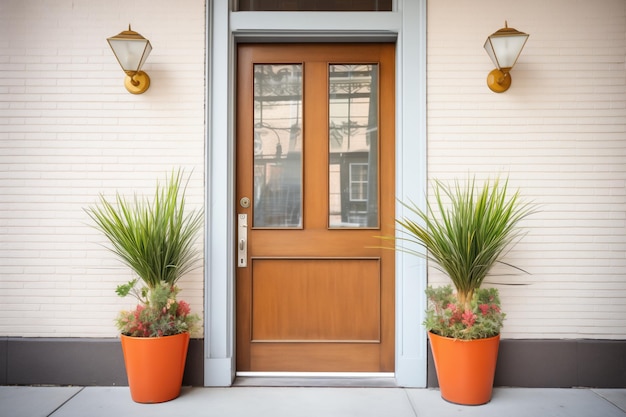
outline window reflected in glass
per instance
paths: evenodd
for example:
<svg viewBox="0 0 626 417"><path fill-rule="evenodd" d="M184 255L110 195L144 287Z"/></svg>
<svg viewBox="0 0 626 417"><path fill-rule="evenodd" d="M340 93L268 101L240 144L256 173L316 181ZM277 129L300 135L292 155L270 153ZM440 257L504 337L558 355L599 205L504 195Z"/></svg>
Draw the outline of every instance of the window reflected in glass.
<svg viewBox="0 0 626 417"><path fill-rule="evenodd" d="M270 228L298 228L302 226L302 64L254 64L254 214L253 227Z"/></svg>
<svg viewBox="0 0 626 417"><path fill-rule="evenodd" d="M377 228L379 224L378 205L378 64L334 64L329 67L329 228Z"/></svg>

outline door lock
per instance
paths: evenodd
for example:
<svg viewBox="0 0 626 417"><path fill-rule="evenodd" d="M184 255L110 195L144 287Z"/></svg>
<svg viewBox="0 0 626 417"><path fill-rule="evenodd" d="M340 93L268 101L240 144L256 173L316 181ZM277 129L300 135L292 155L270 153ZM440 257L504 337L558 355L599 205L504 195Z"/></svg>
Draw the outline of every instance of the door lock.
<svg viewBox="0 0 626 417"><path fill-rule="evenodd" d="M238 231L237 242L238 240L237 249L238 254L237 259L237 267L247 267L247 214L238 214Z"/></svg>

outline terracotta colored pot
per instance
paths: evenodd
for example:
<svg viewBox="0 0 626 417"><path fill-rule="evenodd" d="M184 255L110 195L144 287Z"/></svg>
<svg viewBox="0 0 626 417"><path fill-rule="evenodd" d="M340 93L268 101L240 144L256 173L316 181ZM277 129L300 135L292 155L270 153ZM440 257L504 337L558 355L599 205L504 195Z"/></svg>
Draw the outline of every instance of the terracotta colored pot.
<svg viewBox="0 0 626 417"><path fill-rule="evenodd" d="M171 400L179 396L181 388L190 336L188 332L171 336L148 338L132 337L121 335L121 341L132 401L140 403L158 403Z"/></svg>
<svg viewBox="0 0 626 417"><path fill-rule="evenodd" d="M483 339L469 340L456 339L439 336L429 332L429 337L439 383L441 395L444 400L457 404L468 405L479 405L487 403L491 400L500 336Z"/></svg>

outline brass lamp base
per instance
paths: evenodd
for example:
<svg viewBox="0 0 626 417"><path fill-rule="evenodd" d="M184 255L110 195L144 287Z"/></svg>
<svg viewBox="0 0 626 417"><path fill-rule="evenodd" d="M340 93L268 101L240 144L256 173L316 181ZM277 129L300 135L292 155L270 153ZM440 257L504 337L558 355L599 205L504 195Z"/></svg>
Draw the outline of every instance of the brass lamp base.
<svg viewBox="0 0 626 417"><path fill-rule="evenodd" d="M502 71L498 69L494 69L488 74L487 81L488 86L493 92L500 93L504 92L508 90L511 84L511 77L508 71L506 72Z"/></svg>
<svg viewBox="0 0 626 417"><path fill-rule="evenodd" d="M140 71L131 76L127 74L125 78L124 84L128 92L135 94L141 94L145 92L149 88L150 84L150 78L144 71Z"/></svg>

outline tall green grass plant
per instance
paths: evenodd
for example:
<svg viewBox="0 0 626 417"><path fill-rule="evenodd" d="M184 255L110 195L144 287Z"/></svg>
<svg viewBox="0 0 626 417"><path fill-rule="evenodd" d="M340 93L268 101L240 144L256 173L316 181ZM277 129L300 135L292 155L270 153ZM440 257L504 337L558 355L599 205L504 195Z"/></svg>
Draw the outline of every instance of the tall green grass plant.
<svg viewBox="0 0 626 417"><path fill-rule="evenodd" d="M203 224L202 210L185 213L185 199L186 183L183 185L183 172L180 170L172 172L164 185L157 183L156 192L152 201L136 196L130 201L118 193L113 203L101 195L99 204L86 210L98 229L106 236L112 245L111 249L126 265L132 269L148 288L154 288L162 282L173 285L187 272L191 270L199 259L199 253L195 246L197 235Z"/></svg>

